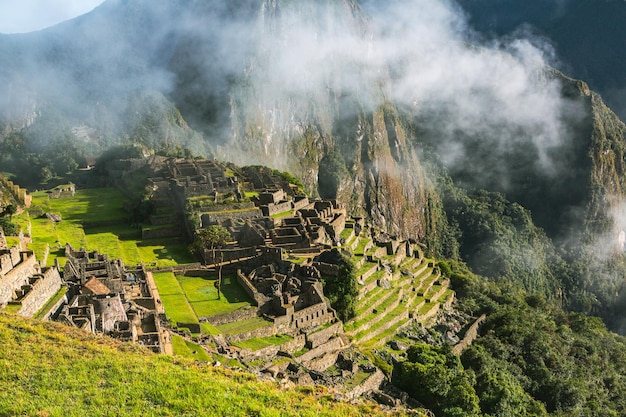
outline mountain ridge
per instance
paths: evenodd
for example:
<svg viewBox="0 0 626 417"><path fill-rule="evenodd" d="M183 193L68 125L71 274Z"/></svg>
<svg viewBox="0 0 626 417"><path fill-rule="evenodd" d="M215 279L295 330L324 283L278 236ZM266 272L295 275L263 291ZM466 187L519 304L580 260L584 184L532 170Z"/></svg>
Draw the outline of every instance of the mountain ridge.
<svg viewBox="0 0 626 417"><path fill-rule="evenodd" d="M18 57L3 70L8 97L1 107L3 165L20 172L22 154L34 177L44 177L78 167L87 152L97 153L114 144L136 141L165 152L182 152L182 148L242 164L258 163L289 171L301 178L310 193L347 201L351 214L367 216L389 233L425 242L434 256L456 257L455 239L464 232L454 221L437 186L439 169L462 187L492 190L531 210L533 219L566 255L592 236L602 242L601 264L611 255L622 224L614 223L614 213L620 211L624 191L619 180L623 173L623 124L586 85L547 68L539 52L526 42L514 42L498 49L466 43L467 25L454 8L436 2L431 9L416 4L405 10L392 1L375 16L368 16L356 1L297 2L279 1L199 2L108 1L89 14L38 33L4 38L9 43L0 49L0 54ZM78 141L74 132L77 125L95 133ZM620 282L613 270L610 288L619 291ZM570 276L557 278L554 287L563 287ZM54 153L54 165L45 160ZM590 224L605 224L596 230Z"/></svg>

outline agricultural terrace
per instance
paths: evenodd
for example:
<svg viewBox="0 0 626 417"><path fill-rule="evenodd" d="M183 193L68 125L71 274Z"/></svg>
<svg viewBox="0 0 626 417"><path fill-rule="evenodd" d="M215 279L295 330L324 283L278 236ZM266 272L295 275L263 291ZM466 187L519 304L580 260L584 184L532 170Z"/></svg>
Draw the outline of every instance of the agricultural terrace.
<svg viewBox="0 0 626 417"><path fill-rule="evenodd" d="M50 247L50 253L45 265L52 266L56 257L62 266L65 262L64 253L65 244L69 242L76 248L84 247L90 250L96 250L107 255L111 258L121 258L127 265L143 264L151 266L172 266L195 261L188 251L186 243L180 238L141 240L141 230L130 227L124 207L125 196L115 188L78 189L74 196L50 199L45 191L32 193L33 202L30 210L14 218L24 231L30 231L32 242L28 247L36 253L38 259L43 260L46 248ZM59 214L62 220L56 222L46 217L45 214Z"/></svg>

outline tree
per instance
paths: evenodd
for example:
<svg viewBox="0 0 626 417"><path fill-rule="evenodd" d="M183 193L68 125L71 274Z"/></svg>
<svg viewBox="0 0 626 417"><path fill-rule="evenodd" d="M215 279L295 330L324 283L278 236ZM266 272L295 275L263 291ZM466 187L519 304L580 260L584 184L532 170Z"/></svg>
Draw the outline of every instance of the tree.
<svg viewBox="0 0 626 417"><path fill-rule="evenodd" d="M338 265L339 267L339 276L335 277L322 277L325 296L329 299L332 307L336 310L339 317L344 322L354 317L357 299L359 293L358 286L354 264L336 248L328 251L323 252L315 258L316 261Z"/></svg>
<svg viewBox="0 0 626 417"><path fill-rule="evenodd" d="M19 230L17 226L11 221L12 217L17 211L17 206L12 204L8 204L0 213L0 228L2 228L5 234L10 235L16 235Z"/></svg>
<svg viewBox="0 0 626 417"><path fill-rule="evenodd" d="M5 217L8 216L10 220L17 211L17 207L16 206L12 204L8 204L3 210L0 214L1 217Z"/></svg>
<svg viewBox="0 0 626 417"><path fill-rule="evenodd" d="M215 262L215 249L222 248L227 242L232 240L232 237L228 230L221 226L217 225L212 225L197 232L194 241L190 247L191 252L198 256L202 256L205 249L211 249L213 252L213 262ZM223 258L223 252L221 255L221 261L219 264L219 271L216 286L219 300L221 297L221 282Z"/></svg>
<svg viewBox="0 0 626 417"><path fill-rule="evenodd" d="M190 250L196 255L201 254L206 249L212 249L212 250L223 247L227 242L232 240L232 236L226 228L218 225L212 225L208 227L197 231L194 241L190 247Z"/></svg>
<svg viewBox="0 0 626 417"><path fill-rule="evenodd" d="M412 345L407 352L407 360L396 364L392 376L392 382L430 409L438 416L476 416L480 415L479 400L472 383L472 377L464 369L458 357L452 353L449 346L436 347L423 344Z"/></svg>

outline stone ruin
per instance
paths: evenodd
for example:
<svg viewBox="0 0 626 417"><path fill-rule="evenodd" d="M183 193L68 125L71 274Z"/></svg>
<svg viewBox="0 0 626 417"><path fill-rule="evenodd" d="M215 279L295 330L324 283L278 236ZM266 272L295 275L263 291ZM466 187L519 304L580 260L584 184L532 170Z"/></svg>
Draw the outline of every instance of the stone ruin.
<svg viewBox="0 0 626 417"><path fill-rule="evenodd" d="M15 307L17 315L31 317L41 309L51 297L55 295L61 287L61 278L57 267L41 267L37 261L33 251L21 251L16 245L9 248L3 231L0 227L0 306L5 308L8 304Z"/></svg>
<svg viewBox="0 0 626 417"><path fill-rule="evenodd" d="M315 267L298 265L287 262L282 262L261 266L251 271L247 276L243 276L239 270L240 283L252 293L259 304L259 310L274 321L275 325L285 333L290 333L303 328L316 327L336 320L336 314L324 297L320 273Z"/></svg>
<svg viewBox="0 0 626 417"><path fill-rule="evenodd" d="M49 191L48 197L52 199L62 198L69 197L73 197L76 191L75 184L71 183L56 186L56 187Z"/></svg>
<svg viewBox="0 0 626 417"><path fill-rule="evenodd" d="M164 352L168 336L161 327L159 314L163 312L150 275L141 267L127 268L121 260L110 260L107 255L87 251L83 248L76 250L68 243L65 250L67 261L64 268L64 279L68 288L67 301L55 319L67 325L80 328L93 333L102 333L124 341L139 343L156 352Z"/></svg>
<svg viewBox="0 0 626 417"><path fill-rule="evenodd" d="M227 229L233 237L234 241L219 249L206 249L202 256L205 265L213 265L223 263L235 264L261 255L262 248L267 247L278 248L288 251L310 251L317 254L324 248L338 242L340 234L344 230L346 223L346 209L335 200L315 200L310 202L307 198L299 198L302 209L294 210L296 214L278 219L267 216L247 218L236 217L241 213L234 214L224 213L221 220L207 223L217 224ZM267 193L264 201L268 201L272 198L282 197L285 193ZM294 200L290 200L291 208Z"/></svg>
<svg viewBox="0 0 626 417"><path fill-rule="evenodd" d="M170 189L180 198L185 199L190 197L203 196L214 196L216 199L220 195L230 194L231 193L240 199L242 196L239 189L239 185L238 176L226 176L226 169L224 165L215 161L203 159L196 160L192 159L173 159L168 161L167 165L170 176Z"/></svg>

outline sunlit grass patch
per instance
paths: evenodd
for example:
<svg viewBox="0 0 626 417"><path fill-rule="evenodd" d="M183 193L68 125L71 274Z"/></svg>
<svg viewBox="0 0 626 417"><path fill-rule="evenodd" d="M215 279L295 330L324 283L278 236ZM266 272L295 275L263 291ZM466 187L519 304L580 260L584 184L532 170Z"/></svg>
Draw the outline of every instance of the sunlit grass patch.
<svg viewBox="0 0 626 417"><path fill-rule="evenodd" d="M258 329L262 327L268 326L272 326L272 323L260 317L256 317L250 319L238 321L233 323L228 323L223 325L215 326L219 331L225 334L236 334L243 333Z"/></svg>
<svg viewBox="0 0 626 417"><path fill-rule="evenodd" d="M172 335L172 344L175 355L182 356L191 359L199 361L207 362L212 360L209 354L200 346L192 342L186 340L182 337L178 335Z"/></svg>
<svg viewBox="0 0 626 417"><path fill-rule="evenodd" d="M254 338L239 342L233 344L236 346L242 348L248 348L254 351L262 349L266 347L273 346L278 346L283 344L293 339L292 337L285 335L275 335L270 337L262 338Z"/></svg>

